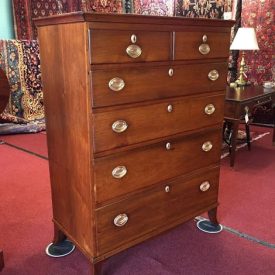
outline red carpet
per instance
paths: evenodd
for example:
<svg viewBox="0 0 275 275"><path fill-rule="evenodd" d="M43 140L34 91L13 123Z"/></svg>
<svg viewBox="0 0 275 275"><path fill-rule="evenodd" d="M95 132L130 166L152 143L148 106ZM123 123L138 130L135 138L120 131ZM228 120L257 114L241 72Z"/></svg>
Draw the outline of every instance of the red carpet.
<svg viewBox="0 0 275 275"><path fill-rule="evenodd" d="M250 152L245 148L240 149L236 154L235 164L234 168L229 168L229 158L222 159L221 180L219 197L220 205L219 212L220 222L225 225L246 233L262 240L275 244L275 236L274 232L275 224L275 217L274 213L275 207L275 146L272 145L272 129L261 128L263 132L269 130L271 133L252 143L252 147ZM254 129L261 130L258 126Z"/></svg>
<svg viewBox="0 0 275 275"><path fill-rule="evenodd" d="M47 147L46 135L42 132L38 133L32 134L34 133L27 134L7 135L0 136L0 140L2 140L5 142L21 148L39 155L46 157L48 156Z"/></svg>
<svg viewBox="0 0 275 275"><path fill-rule="evenodd" d="M89 267L86 258L77 250L72 254L64 258L54 259L47 256L43 251L52 238L50 186L47 161L38 157L19 150L6 145L0 145L0 165L1 169L0 188L0 248L4 249L5 267L1 274L6 275L64 275L84 275L89 274ZM203 274L207 275L224 274L244 275L259 274L274 274L275 266L274 250L247 240L226 231L216 235L208 234L198 231L193 220L169 232L119 254L107 260L103 267L104 274L129 275ZM275 182L275 148L271 147L271 134L252 143L252 151L248 152L246 148L240 149L237 153L235 167L230 169L228 156L222 161L219 216L222 224L255 237L262 240L275 243L274 234L275 217L273 213L275 208L274 198ZM30 134L11 136L7 142L16 144L33 151L42 153L41 148L45 148L45 138L43 134Z"/></svg>

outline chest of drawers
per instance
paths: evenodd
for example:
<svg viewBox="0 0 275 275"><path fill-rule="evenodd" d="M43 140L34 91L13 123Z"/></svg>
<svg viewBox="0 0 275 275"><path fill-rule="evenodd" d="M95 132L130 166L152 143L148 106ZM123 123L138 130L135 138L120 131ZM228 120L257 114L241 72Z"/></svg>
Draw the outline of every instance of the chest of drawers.
<svg viewBox="0 0 275 275"><path fill-rule="evenodd" d="M218 203L219 167L225 88L231 21L123 15L106 15L76 13L37 20L40 46L47 125L47 132L53 207L53 220L55 227L55 242L60 241L66 234L88 258L93 265L116 253L184 222L206 211L210 211L211 221L216 222L215 214Z"/></svg>

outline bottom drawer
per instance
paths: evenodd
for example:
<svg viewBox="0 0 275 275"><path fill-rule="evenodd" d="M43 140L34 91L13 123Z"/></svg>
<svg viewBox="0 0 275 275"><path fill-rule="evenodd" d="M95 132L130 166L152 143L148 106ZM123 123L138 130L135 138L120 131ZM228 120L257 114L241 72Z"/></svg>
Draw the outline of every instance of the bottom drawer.
<svg viewBox="0 0 275 275"><path fill-rule="evenodd" d="M192 216L195 216L203 212L209 207L217 202L219 174L219 169L217 167L185 178L181 177L173 181L161 184L141 194L132 196L127 199L103 207L96 210L97 238L98 254L106 253L121 246L128 247L127 243L130 243L146 234L153 236L153 230L162 231L161 228L168 228L173 226L176 222L180 220L184 221Z"/></svg>

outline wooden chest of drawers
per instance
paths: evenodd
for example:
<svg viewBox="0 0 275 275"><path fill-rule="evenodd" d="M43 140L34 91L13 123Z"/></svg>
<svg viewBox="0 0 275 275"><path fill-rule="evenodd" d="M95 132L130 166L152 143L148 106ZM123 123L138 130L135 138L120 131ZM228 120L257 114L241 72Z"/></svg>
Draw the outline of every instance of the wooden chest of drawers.
<svg viewBox="0 0 275 275"><path fill-rule="evenodd" d="M55 226L55 242L60 241L66 234L89 259L92 265L118 252L207 211L211 212L210 219L217 223L215 215L217 205L222 122L231 21L124 15L106 15L77 13L37 20L46 111L48 144L53 206L53 219Z"/></svg>

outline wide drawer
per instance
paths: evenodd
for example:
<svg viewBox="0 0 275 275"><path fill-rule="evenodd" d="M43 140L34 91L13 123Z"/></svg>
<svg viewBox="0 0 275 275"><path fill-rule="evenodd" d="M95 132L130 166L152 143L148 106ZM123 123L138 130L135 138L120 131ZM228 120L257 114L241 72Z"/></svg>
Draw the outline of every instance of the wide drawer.
<svg viewBox="0 0 275 275"><path fill-rule="evenodd" d="M148 235L155 230L159 232L174 226L176 224L185 221L191 217L198 215L206 210L217 202L218 187L219 169L216 169L205 172L187 179L180 179L162 184L156 188L125 200L107 206L96 210L97 243L98 249L98 253L105 253L122 245L127 246L132 241L145 235Z"/></svg>
<svg viewBox="0 0 275 275"><path fill-rule="evenodd" d="M94 177L96 189L95 194L97 203L103 202L121 195L127 194L150 185L169 179L194 170L202 168L214 163L218 163L220 159L221 141L221 129L208 129L208 130L187 136L174 139L167 139L166 141L121 153L115 154L110 156L94 159Z"/></svg>
<svg viewBox="0 0 275 275"><path fill-rule="evenodd" d="M169 66L147 67L111 69L101 70L96 70L92 72L92 94L94 107L107 106L135 102L185 95L196 94L209 91L217 91L225 89L225 85L227 73L227 63L208 63L204 64L174 65Z"/></svg>
<svg viewBox="0 0 275 275"><path fill-rule="evenodd" d="M175 60L180 60L212 58L227 58L229 54L229 49L230 37L229 33L201 32L176 32L175 43Z"/></svg>
<svg viewBox="0 0 275 275"><path fill-rule="evenodd" d="M241 114L240 119L244 119L246 113L248 113L250 117L250 115L252 115L255 110L256 107L263 106L266 104L271 104L273 99L272 100L272 95L268 95L261 97L258 99L250 100L247 102L243 102L240 107L241 109L240 116Z"/></svg>
<svg viewBox="0 0 275 275"><path fill-rule="evenodd" d="M90 55L92 64L107 63L123 63L132 62L155 61L165 61L169 60L170 54L170 47L171 41L169 32L132 31L101 30L100 30L90 30Z"/></svg>
<svg viewBox="0 0 275 275"><path fill-rule="evenodd" d="M142 106L129 108L117 109L93 114L94 130L94 151L95 153L134 144L179 133L189 130L198 129L221 122L223 119L224 93L220 94L206 95L199 97L189 97L178 99L170 99L165 102Z"/></svg>

